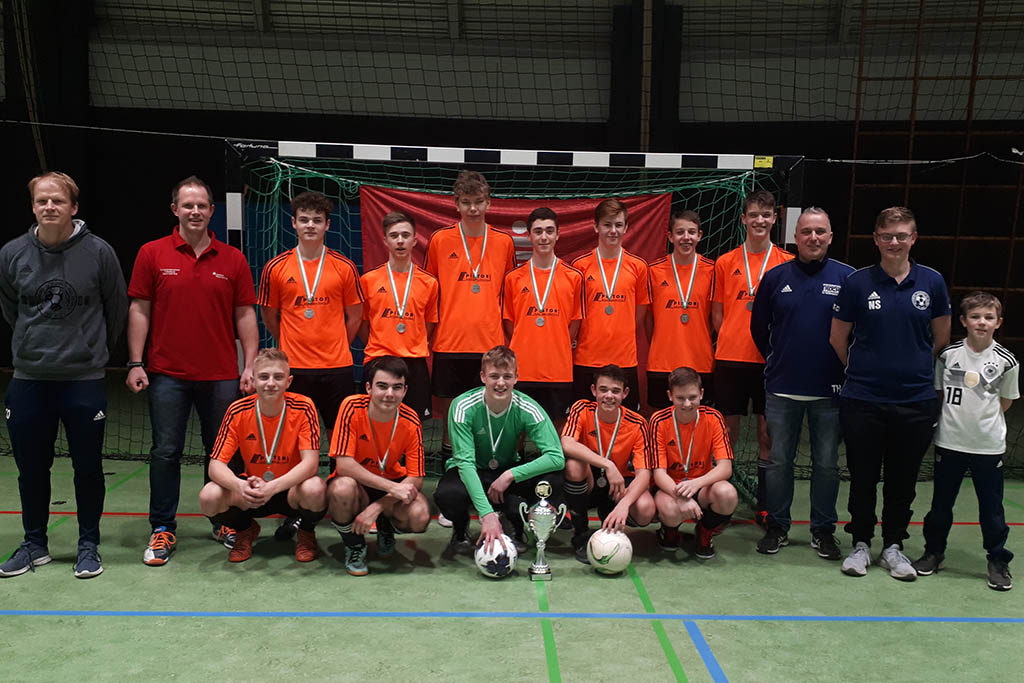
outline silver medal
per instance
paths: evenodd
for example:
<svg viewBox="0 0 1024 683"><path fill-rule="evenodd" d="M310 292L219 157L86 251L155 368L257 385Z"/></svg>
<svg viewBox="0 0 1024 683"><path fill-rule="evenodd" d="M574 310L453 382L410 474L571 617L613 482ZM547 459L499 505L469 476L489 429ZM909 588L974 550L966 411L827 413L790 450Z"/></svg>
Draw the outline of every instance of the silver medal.
<svg viewBox="0 0 1024 683"><path fill-rule="evenodd" d="M746 305L746 307L748 311L752 311L753 307L753 301L748 301Z"/></svg>
<svg viewBox="0 0 1024 683"><path fill-rule="evenodd" d="M540 317L536 318L535 323L538 327L543 327L545 323L545 319L543 317Z"/></svg>
<svg viewBox="0 0 1024 683"><path fill-rule="evenodd" d="M488 465L491 470L495 470L498 468L499 464L498 460L494 458L493 458L489 461Z"/></svg>
<svg viewBox="0 0 1024 683"><path fill-rule="evenodd" d="M481 289L480 285L474 283L471 288L472 293L478 293L482 290Z"/></svg>
<svg viewBox="0 0 1024 683"><path fill-rule="evenodd" d="M315 314L313 309L311 308L306 308L304 311L304 317L307 319L313 319Z"/></svg>
<svg viewBox="0 0 1024 683"><path fill-rule="evenodd" d="M403 322L399 322L396 326L396 329L399 334L404 334L406 330L406 326Z"/></svg>
<svg viewBox="0 0 1024 683"><path fill-rule="evenodd" d="M604 311L606 315L612 315L614 312L614 307L610 304L605 307Z"/></svg>
<svg viewBox="0 0 1024 683"><path fill-rule="evenodd" d="M269 482L274 479L275 476L273 472L269 470L267 470L263 473L262 477L264 481Z"/></svg>
<svg viewBox="0 0 1024 683"><path fill-rule="evenodd" d="M689 319L689 315L686 313L681 313L680 318L681 322L684 324L688 323Z"/></svg>
<svg viewBox="0 0 1024 683"><path fill-rule="evenodd" d="M600 476L596 481L596 485L598 488L602 488L606 487L608 483L607 479L603 476Z"/></svg>

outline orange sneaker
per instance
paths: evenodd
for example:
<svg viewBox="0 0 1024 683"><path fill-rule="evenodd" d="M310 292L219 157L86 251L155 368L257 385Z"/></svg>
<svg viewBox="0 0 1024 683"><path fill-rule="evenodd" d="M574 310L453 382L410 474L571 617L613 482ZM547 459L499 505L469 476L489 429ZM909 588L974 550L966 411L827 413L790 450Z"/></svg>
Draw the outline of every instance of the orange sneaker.
<svg viewBox="0 0 1024 683"><path fill-rule="evenodd" d="M318 548L315 531L306 531L298 528L296 540L295 559L299 562L310 562L316 559L318 555Z"/></svg>
<svg viewBox="0 0 1024 683"><path fill-rule="evenodd" d="M254 541L260 534L260 525L253 519L251 526L247 529L236 532L236 541L234 546L229 552L229 562L242 562L250 559L252 552L252 545Z"/></svg>

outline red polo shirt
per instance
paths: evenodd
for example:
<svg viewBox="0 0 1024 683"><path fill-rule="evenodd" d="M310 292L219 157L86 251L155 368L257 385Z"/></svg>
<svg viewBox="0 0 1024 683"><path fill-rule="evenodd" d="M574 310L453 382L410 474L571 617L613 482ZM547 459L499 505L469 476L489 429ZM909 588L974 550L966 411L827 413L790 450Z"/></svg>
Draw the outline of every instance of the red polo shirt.
<svg viewBox="0 0 1024 683"><path fill-rule="evenodd" d="M236 307L256 304L256 299L251 271L245 258L239 250L216 239L211 231L210 246L197 258L192 248L181 237L176 226L170 236L143 244L137 256L128 289L128 297L151 301L151 317L147 345L147 371L192 381L207 381L239 378L234 313Z"/></svg>

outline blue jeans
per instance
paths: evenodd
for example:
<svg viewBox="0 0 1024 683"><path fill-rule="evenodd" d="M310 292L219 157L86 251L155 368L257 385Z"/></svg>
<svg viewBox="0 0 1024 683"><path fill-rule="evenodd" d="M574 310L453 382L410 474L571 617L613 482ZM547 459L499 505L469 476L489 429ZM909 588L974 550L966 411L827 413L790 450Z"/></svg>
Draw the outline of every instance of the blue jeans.
<svg viewBox="0 0 1024 683"><path fill-rule="evenodd" d="M800 401L778 396L768 392L766 396L765 416L771 441L771 449L766 474L766 507L770 525L787 532L791 525L791 509L794 487L794 463L806 413L808 424L812 466L810 491L811 507L810 529L813 536L833 534L838 517L836 507L840 481L838 464L839 426L839 409L835 400L826 398L810 401Z"/></svg>
<svg viewBox="0 0 1024 683"><path fill-rule="evenodd" d="M84 542L100 544L99 526L105 497L105 488L102 464L102 451L107 405L104 380L58 381L15 379L10 380L5 399L7 422L13 452L19 472L18 481L25 541L47 547L47 525L51 495L50 471L54 460L54 449L59 423L63 423L73 467L80 544Z"/></svg>
<svg viewBox="0 0 1024 683"><path fill-rule="evenodd" d="M1010 529L1006 523L1003 505L1004 480L1002 466L1002 456L969 454L936 446L933 498L931 508L924 520L925 551L930 553L945 554L948 535L953 522L953 508L965 473L969 468L978 503L979 521L988 560L1009 563L1013 558L1013 553L1004 546Z"/></svg>
<svg viewBox="0 0 1024 683"><path fill-rule="evenodd" d="M207 455L212 453L217 433L226 410L238 396L238 380L190 381L159 374L149 374L148 401L153 440L150 468L150 503L149 520L152 527L165 526L172 532L176 530L175 518L180 494L180 469L188 422L193 404L199 417L203 445Z"/></svg>

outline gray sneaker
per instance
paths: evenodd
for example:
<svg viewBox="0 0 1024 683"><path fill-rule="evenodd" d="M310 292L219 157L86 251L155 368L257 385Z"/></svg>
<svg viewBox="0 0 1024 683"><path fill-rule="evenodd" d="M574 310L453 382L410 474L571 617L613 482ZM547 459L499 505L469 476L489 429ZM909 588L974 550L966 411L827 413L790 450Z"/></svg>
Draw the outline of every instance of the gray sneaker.
<svg viewBox="0 0 1024 683"><path fill-rule="evenodd" d="M867 570L872 562L869 546L863 542L857 542L852 552L847 556L842 565L841 571L846 575L859 577L866 576Z"/></svg>
<svg viewBox="0 0 1024 683"><path fill-rule="evenodd" d="M1003 591L1008 591L1012 589L1011 575L1007 563L993 561L989 561L987 570L988 586L994 590Z"/></svg>
<svg viewBox="0 0 1024 683"><path fill-rule="evenodd" d="M0 577L14 577L30 571L34 572L35 567L44 565L52 561L47 548L27 541L21 544L7 561L0 565Z"/></svg>
<svg viewBox="0 0 1024 683"><path fill-rule="evenodd" d="M926 551L922 557L913 562L913 566L919 576L929 576L945 568L944 554L931 553Z"/></svg>
<svg viewBox="0 0 1024 683"><path fill-rule="evenodd" d="M364 576L368 574L367 557L367 546L364 544L352 546L345 545L345 566L348 573L353 576Z"/></svg>
<svg viewBox="0 0 1024 683"><path fill-rule="evenodd" d="M917 577L917 572L910 561L902 552L900 548L897 544L893 544L884 549L878 560L878 565L883 568L889 570L892 577L898 580L905 581L914 581Z"/></svg>

